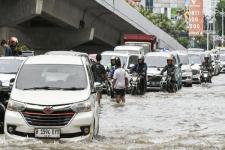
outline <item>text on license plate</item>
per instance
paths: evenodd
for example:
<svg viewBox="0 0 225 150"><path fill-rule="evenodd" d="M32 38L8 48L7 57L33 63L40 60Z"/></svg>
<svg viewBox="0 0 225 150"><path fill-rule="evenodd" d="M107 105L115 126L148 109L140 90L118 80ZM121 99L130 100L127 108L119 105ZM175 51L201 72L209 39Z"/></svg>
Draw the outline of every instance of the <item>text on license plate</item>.
<svg viewBox="0 0 225 150"><path fill-rule="evenodd" d="M60 138L60 129L35 129L34 133L35 131L35 137L40 138Z"/></svg>

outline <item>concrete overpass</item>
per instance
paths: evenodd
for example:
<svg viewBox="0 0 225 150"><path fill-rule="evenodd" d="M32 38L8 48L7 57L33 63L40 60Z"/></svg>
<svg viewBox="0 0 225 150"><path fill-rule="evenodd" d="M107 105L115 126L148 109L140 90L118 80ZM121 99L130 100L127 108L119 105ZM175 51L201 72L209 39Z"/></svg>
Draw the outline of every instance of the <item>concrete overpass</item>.
<svg viewBox="0 0 225 150"><path fill-rule="evenodd" d="M11 36L17 36L19 40L31 47L38 50L47 49L69 49L73 48L91 50L102 50L109 49L120 43L122 35L125 33L141 33L152 34L157 36L160 47L167 47L171 49L185 49L177 41L147 20L138 11L131 7L123 0L0 0L1 7L0 12L2 14L0 17L0 39L6 39Z"/></svg>

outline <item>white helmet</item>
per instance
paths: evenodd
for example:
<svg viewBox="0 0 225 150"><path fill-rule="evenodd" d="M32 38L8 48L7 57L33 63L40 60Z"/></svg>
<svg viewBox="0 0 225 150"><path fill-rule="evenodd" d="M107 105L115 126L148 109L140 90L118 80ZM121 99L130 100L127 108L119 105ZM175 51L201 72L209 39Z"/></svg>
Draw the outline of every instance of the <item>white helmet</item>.
<svg viewBox="0 0 225 150"><path fill-rule="evenodd" d="M168 55L167 61L172 60L173 62L173 56L171 54L169 57Z"/></svg>

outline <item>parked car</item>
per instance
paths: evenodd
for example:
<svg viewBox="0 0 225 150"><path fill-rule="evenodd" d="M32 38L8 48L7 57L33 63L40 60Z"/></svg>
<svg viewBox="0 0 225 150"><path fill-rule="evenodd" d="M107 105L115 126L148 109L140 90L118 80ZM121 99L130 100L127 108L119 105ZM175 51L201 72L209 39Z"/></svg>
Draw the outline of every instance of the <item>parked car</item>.
<svg viewBox="0 0 225 150"><path fill-rule="evenodd" d="M70 139L76 139L80 140L85 139L91 139L98 134L99 124L98 103L96 99L96 92L101 90L100 84L94 82L92 72L87 60L83 56L63 55L41 55L39 56L29 57L22 65L15 80L5 116L4 130L6 138L21 139L38 138L67 140Z"/></svg>
<svg viewBox="0 0 225 150"><path fill-rule="evenodd" d="M179 57L182 64L182 68L181 66L182 72L182 83L186 86L190 86L191 88L192 84L192 75L193 77L191 65L189 62L189 60L188 53L184 52L178 52Z"/></svg>
<svg viewBox="0 0 225 150"><path fill-rule="evenodd" d="M182 85L182 80L181 65L179 57L177 54L178 53L164 52L155 52L151 53L147 53L145 57L145 61L148 67L147 74L147 89L150 90L161 90L161 87L162 75L160 75L160 74L162 70L167 64L167 59L169 55L173 55L174 61L176 68L176 75L175 75L177 83L177 89L181 89Z"/></svg>
<svg viewBox="0 0 225 150"><path fill-rule="evenodd" d="M198 53L190 53L188 54L189 56L189 62L191 66L192 70L193 77L192 75L193 84L194 83L201 83L201 66L204 58L201 58L204 56Z"/></svg>
<svg viewBox="0 0 225 150"><path fill-rule="evenodd" d="M16 75L19 68L25 59L25 57L0 57L0 98L1 100L6 99L8 99L9 95L10 91L11 93L10 80L14 78L15 78Z"/></svg>

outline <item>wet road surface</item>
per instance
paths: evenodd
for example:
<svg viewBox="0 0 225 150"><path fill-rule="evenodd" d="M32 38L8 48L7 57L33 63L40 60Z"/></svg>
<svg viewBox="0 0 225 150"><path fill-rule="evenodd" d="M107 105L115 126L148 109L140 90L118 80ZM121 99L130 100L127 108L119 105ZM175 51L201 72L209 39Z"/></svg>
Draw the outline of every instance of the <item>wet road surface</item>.
<svg viewBox="0 0 225 150"><path fill-rule="evenodd" d="M126 106L118 106L108 98L104 97L102 101L100 119L100 132L98 138L91 142L81 142L61 143L57 142L44 143L40 140L23 142L13 141L8 142L4 140L4 135L0 135L0 149L13 150L49 150L47 149L54 150L62 149L66 150L79 149L107 149L111 150L116 149L225 149L225 75L221 75L213 78L213 84L209 84L195 85L191 88L184 88L176 94L171 94L159 92L151 92L147 93L143 96L136 96L126 95Z"/></svg>

